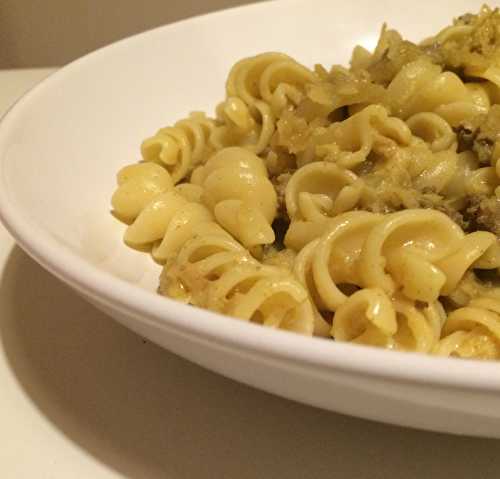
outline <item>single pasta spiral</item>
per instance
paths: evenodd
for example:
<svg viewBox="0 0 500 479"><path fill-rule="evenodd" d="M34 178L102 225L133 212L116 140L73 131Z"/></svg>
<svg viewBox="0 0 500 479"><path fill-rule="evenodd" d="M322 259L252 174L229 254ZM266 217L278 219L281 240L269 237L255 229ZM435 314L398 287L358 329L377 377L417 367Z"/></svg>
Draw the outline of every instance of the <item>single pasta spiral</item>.
<svg viewBox="0 0 500 479"><path fill-rule="evenodd" d="M256 103L261 100L269 105L274 115L278 115L290 105L297 105L303 97L306 84L317 81L316 74L285 54L270 52L241 60L234 65L230 71L226 85L226 93L228 98L236 97L241 99L250 109L253 115L256 111Z"/></svg>
<svg viewBox="0 0 500 479"><path fill-rule="evenodd" d="M211 150L208 140L215 127L215 121L208 118L202 113L193 113L187 118L179 121L173 126L162 128L153 136L144 141L141 146L141 151L143 159L148 162L155 162L165 167L170 174L173 182L177 183L188 175L193 168L204 161Z"/></svg>
<svg viewBox="0 0 500 479"><path fill-rule="evenodd" d="M314 73L286 55L278 53L265 53L254 57L246 58L236 63L230 71L226 85L226 100L217 106L217 117L220 123L211 134L210 141L216 150L229 146L244 146L259 155L269 144L276 128L276 117L285 109L290 106L297 106L304 95L305 85L317 81Z"/></svg>
<svg viewBox="0 0 500 479"><path fill-rule="evenodd" d="M262 159L246 149L235 147L230 147L222 150L209 159L205 165L200 167L194 171L191 179L192 183L199 185L204 189L203 200L213 213L218 222L247 248L274 242L275 236L271 225L276 215L277 207L277 196L273 186L268 178L267 171Z"/></svg>
<svg viewBox="0 0 500 479"><path fill-rule="evenodd" d="M298 279L307 287L315 303L320 311L334 311L348 299L348 293L344 292L342 286L361 286L362 278L358 269L359 259L363 250L364 242L371 229L382 220L382 216L367 212L355 211L339 215L330 222L327 230L321 237L314 240L303 248L296 257L294 272Z"/></svg>
<svg viewBox="0 0 500 479"><path fill-rule="evenodd" d="M407 119L414 114L422 112L435 112L444 119L452 126L457 126L465 119L471 119L479 114L486 113L491 105L487 91L479 84L464 84L456 74L448 71L442 72L440 67L425 59L419 59L414 62L405 65L392 81L387 89L387 105L390 109L392 114L403 119Z"/></svg>
<svg viewBox="0 0 500 479"><path fill-rule="evenodd" d="M394 148L398 146L409 146L412 140L412 133L406 124L398 118L390 117L386 108L380 105L370 105L344 121L334 123L317 136L316 155L325 160L334 162L340 166L350 169L365 161L371 152L390 147Z"/></svg>
<svg viewBox="0 0 500 479"><path fill-rule="evenodd" d="M428 144L431 151L434 152L440 152L449 149L456 141L456 136L451 127L442 117L432 112L421 112L415 114L406 120L406 123L411 130L412 134L422 139Z"/></svg>
<svg viewBox="0 0 500 479"><path fill-rule="evenodd" d="M161 193L172 189L174 184L168 172L162 167L154 163L140 163L126 166L119 171L117 175L117 182L118 186L113 195L111 202L114 214L122 220L126 222L130 222L136 219L139 214L154 197Z"/></svg>
<svg viewBox="0 0 500 479"><path fill-rule="evenodd" d="M471 300L469 304L450 313L443 327L443 336L434 349L434 353L443 356L457 356L463 358L500 359L500 300L488 297L479 297Z"/></svg>
<svg viewBox="0 0 500 479"><path fill-rule="evenodd" d="M291 222L285 238L285 246L298 251L310 241L323 233L328 226L328 221L331 217L354 208L360 200L363 190L363 183L355 174L348 170L342 169L333 163L321 161L310 163L297 170L291 177L286 186L285 195L286 209Z"/></svg>
<svg viewBox="0 0 500 479"><path fill-rule="evenodd" d="M271 327L293 331L307 335L312 335L314 331L314 318L307 292L291 273L282 268L263 265L256 260L236 241L223 229L214 222L198 223L192 231L192 235L181 247L173 260L164 267L160 282L160 292L165 295L191 304L245 320L259 323Z"/></svg>
<svg viewBox="0 0 500 479"><path fill-rule="evenodd" d="M243 146L259 155L269 144L276 128L275 117L269 105L262 101L256 101L253 105L253 116L249 108L239 97L230 97L217 106L217 117L219 124L215 127L210 136L210 142L214 149L219 150L229 146Z"/></svg>
<svg viewBox="0 0 500 479"><path fill-rule="evenodd" d="M433 210L406 210L385 216L369 233L364 243L360 258L359 269L364 287L380 287L390 294L394 293L399 287L405 296L413 300L428 302L436 301L439 296L451 293L468 269L472 266L490 267L476 262L490 249L496 247L496 237L491 233L481 231L465 235L459 226L443 213Z"/></svg>
<svg viewBox="0 0 500 479"><path fill-rule="evenodd" d="M142 211L136 219L125 231L124 240L129 246L138 248L151 247L153 258L160 263L164 263L176 253L178 245L182 244L192 235L193 227L199 223L211 221L213 217L209 210L202 204L190 201L185 197L176 188L156 196Z"/></svg>
<svg viewBox="0 0 500 479"><path fill-rule="evenodd" d="M440 336L442 326L447 316L441 304L437 301L427 304L419 304L400 296L390 298L381 288L365 288L354 293L336 311L331 335L338 341L346 341L392 349L429 353L437 346Z"/></svg>
<svg viewBox="0 0 500 479"><path fill-rule="evenodd" d="M112 205L117 216L131 224L125 229L124 240L129 246L137 248L151 248L153 257L156 261L163 263L175 253L178 245L183 243L192 233L192 227L199 222L211 221L213 217L209 210L200 203L202 191L200 187L192 184L183 184L175 186L168 173L164 168L154 163L141 163L124 167L118 174L118 186L112 198Z"/></svg>

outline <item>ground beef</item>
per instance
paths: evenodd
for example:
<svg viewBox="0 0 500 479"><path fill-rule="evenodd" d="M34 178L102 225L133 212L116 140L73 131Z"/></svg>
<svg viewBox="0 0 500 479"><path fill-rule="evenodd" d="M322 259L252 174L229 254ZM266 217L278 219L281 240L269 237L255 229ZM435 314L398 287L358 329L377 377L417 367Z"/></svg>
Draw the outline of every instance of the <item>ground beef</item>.
<svg viewBox="0 0 500 479"><path fill-rule="evenodd" d="M485 166L489 165L491 162L492 153L493 153L494 142L492 139L485 137L481 138L477 138L474 142L472 149L476 154L480 165Z"/></svg>
<svg viewBox="0 0 500 479"><path fill-rule="evenodd" d="M478 128L474 136L473 144L471 148L476 154L481 165L488 165L491 163L491 159L495 144L500 138L500 105L493 105L490 109L487 115L482 115L477 118Z"/></svg>
<svg viewBox="0 0 500 479"><path fill-rule="evenodd" d="M463 216L467 226L464 230L470 232L480 230L486 230L500 236L500 200L495 197L489 197L485 195L472 195L467 198L467 206L464 211Z"/></svg>
<svg viewBox="0 0 500 479"><path fill-rule="evenodd" d="M468 124L464 124L454 128L454 132L456 133L458 145L457 146L457 154L468 150L472 150L477 134L478 130L472 125Z"/></svg>

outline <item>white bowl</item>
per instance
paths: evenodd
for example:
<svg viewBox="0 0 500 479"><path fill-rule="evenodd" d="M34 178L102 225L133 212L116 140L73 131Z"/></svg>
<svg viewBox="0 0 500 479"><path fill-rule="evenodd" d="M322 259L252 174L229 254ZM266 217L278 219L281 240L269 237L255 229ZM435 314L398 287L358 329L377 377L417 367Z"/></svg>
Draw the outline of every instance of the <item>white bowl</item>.
<svg viewBox="0 0 500 479"><path fill-rule="evenodd" d="M196 18L141 34L96 52L60 70L22 98L4 118L0 128L0 215L21 246L39 263L122 324L166 348L214 371L270 392L308 404L366 418L439 431L500 437L500 368L499 363L442 359L414 354L390 352L276 331L183 305L154 294L160 270L147 255L127 249L120 240L124 229L108 212L117 169L138 159L140 141L160 126L168 124L194 110L211 111L224 94L224 82L229 68L238 58L273 49L287 52L305 64L346 62L355 43L373 48L383 20L415 40L433 33L459 13L478 9L483 1L415 2L398 0L345 2L325 0L263 3Z"/></svg>

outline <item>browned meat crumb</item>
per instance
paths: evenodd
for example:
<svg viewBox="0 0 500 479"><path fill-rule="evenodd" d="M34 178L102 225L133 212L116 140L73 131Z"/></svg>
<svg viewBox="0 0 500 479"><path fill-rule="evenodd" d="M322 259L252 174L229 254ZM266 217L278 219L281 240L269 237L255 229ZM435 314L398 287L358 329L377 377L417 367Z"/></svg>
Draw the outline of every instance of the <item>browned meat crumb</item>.
<svg viewBox="0 0 500 479"><path fill-rule="evenodd" d="M490 164L495 143L500 139L500 105L493 105L490 109L487 115L479 117L475 120L479 123L479 126L473 142L472 149L476 154L480 163L484 165Z"/></svg>
<svg viewBox="0 0 500 479"><path fill-rule="evenodd" d="M478 131L478 128L471 124L464 124L454 128L455 134L456 132L458 145L457 146L457 153L461 153L468 150L472 150Z"/></svg>
<svg viewBox="0 0 500 479"><path fill-rule="evenodd" d="M464 219L468 227L463 229L469 232L480 230L486 230L500 236L500 200L495 197L489 197L485 195L472 195L468 197L468 204L464 212Z"/></svg>
<svg viewBox="0 0 500 479"><path fill-rule="evenodd" d="M366 160L361 163L354 169L355 173L359 176L363 176L368 174L372 172L375 168L376 160L368 157Z"/></svg>

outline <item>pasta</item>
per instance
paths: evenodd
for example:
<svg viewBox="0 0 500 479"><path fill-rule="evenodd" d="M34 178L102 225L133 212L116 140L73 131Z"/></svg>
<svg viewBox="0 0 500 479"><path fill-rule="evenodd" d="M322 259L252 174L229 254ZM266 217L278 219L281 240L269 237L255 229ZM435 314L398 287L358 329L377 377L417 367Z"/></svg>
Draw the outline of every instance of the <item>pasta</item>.
<svg viewBox="0 0 500 479"><path fill-rule="evenodd" d="M277 203L277 196L273 186L268 177L263 160L246 149L234 147L221 150L207 161L205 165L199 167L192 173L191 182L200 185L203 189L203 198L205 202L213 212L218 222L247 248L274 242L275 236L271 225L276 215Z"/></svg>
<svg viewBox="0 0 500 479"><path fill-rule="evenodd" d="M305 289L294 278L290 273L276 267L264 266L257 261L236 241L222 228L213 221L195 225L190 239L180 247L174 260L163 272L160 284L160 291L174 298L245 320L310 335L314 333L314 320L310 303Z"/></svg>
<svg viewBox="0 0 500 479"><path fill-rule="evenodd" d="M316 78L314 73L288 56L280 53L266 53L244 59L235 64L229 74L226 86L226 91L229 98L239 98L254 111L257 103L260 99L269 105L274 114L278 114L290 104L298 105L304 94L305 85L314 83Z"/></svg>
<svg viewBox="0 0 500 479"><path fill-rule="evenodd" d="M178 121L173 127L166 127L161 129L153 136L145 140L141 146L141 152L144 160L154 162L164 166L170 174L174 183L180 182L210 151L209 138L215 126L214 120L209 119L202 113L192 113L189 118Z"/></svg>
<svg viewBox="0 0 500 479"><path fill-rule="evenodd" d="M215 108L214 118L199 112L160 130L141 144L142 162L121 168L111 202L114 215L127 225L123 239L128 246L151 253L153 259L162 266L158 293L182 302L269 327L373 347L462 358L500 359L500 11L484 6L478 14L464 14L440 32L418 44L403 39L399 33L384 26L373 53L358 46L353 51L350 66L307 67L285 54L272 52L245 58L233 65L226 80L225 96Z"/></svg>

